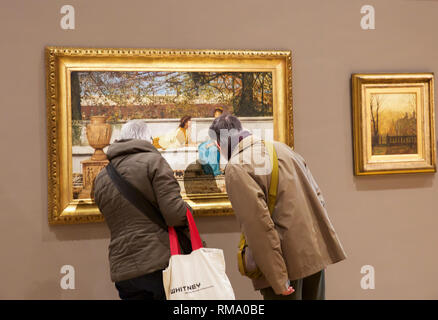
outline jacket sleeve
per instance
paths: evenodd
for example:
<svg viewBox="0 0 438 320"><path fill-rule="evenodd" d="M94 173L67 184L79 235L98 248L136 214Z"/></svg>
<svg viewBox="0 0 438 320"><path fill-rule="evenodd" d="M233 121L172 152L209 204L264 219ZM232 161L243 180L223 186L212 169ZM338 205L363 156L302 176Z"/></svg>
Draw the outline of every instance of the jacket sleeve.
<svg viewBox="0 0 438 320"><path fill-rule="evenodd" d="M326 207L326 203L323 196L321 191L312 174L304 158L299 154L294 151L293 152L294 156L293 159L296 158L300 164L300 166L305 174L312 187L312 188L316 194L320 202L324 208Z"/></svg>
<svg viewBox="0 0 438 320"><path fill-rule="evenodd" d="M174 176L174 172L173 171L167 162L161 155L157 155L152 164L150 172L152 185L159 208L168 226L187 226L186 211L187 207L180 194L180 187Z"/></svg>
<svg viewBox="0 0 438 320"><path fill-rule="evenodd" d="M228 164L225 175L227 192L236 216L240 223L248 245L252 252L255 262L273 289L276 294L280 294L287 289L288 275L286 265L282 255L281 243L268 209L264 193L261 187L241 165L234 165Z"/></svg>

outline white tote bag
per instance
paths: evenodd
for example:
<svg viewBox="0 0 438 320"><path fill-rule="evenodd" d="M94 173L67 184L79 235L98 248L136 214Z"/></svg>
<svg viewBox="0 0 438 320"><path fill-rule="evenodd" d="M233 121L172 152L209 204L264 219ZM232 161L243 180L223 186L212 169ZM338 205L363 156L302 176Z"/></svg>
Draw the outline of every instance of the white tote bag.
<svg viewBox="0 0 438 320"><path fill-rule="evenodd" d="M225 262L222 249L203 248L202 243L191 212L187 209L187 218L189 226L192 246L192 252L187 255L180 255L178 239L175 231L173 227L169 227L169 234L171 254L169 265L163 272L163 282L167 300L234 300L235 296L230 282L225 272Z"/></svg>

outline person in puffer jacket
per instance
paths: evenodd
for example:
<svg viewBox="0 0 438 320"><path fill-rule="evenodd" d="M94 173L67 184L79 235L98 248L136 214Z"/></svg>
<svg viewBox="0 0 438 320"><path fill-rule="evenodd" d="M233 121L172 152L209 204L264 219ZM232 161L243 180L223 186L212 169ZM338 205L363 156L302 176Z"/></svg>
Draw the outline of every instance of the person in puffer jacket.
<svg viewBox="0 0 438 320"><path fill-rule="evenodd" d="M115 284L121 299L144 299L165 300L165 295L162 278L162 270L168 266L170 255L168 232L153 222L125 198L117 189L106 170L102 170L95 179L94 186L94 198L110 230L111 238L109 246L109 258L111 279ZM151 134L148 126L144 121L138 120L128 121L122 128L120 139L111 144L108 149L107 155L113 166L122 177L143 193L153 206L159 210L168 226L181 227L187 226L186 212L187 206L180 194L180 187L174 176L174 172L167 162L152 144Z"/></svg>

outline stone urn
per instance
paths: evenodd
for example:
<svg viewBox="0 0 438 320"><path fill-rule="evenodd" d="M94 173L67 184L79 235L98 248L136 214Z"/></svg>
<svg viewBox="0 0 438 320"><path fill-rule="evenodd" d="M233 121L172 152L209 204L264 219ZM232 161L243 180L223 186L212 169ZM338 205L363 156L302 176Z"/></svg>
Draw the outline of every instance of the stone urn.
<svg viewBox="0 0 438 320"><path fill-rule="evenodd" d="M107 160L107 156L103 151L103 149L110 144L110 141L112 129L110 124L106 123L107 116L90 116L91 122L87 125L86 129L86 133L89 144L95 149L95 151L90 160L98 161Z"/></svg>

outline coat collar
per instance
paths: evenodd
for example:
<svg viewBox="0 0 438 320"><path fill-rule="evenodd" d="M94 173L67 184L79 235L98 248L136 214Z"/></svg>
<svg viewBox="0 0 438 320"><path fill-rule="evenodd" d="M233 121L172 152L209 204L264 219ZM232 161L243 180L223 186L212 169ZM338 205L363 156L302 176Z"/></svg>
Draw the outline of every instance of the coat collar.
<svg viewBox="0 0 438 320"><path fill-rule="evenodd" d="M114 142L108 147L107 154L109 160L121 156L135 153L146 152L159 152L152 144L144 140L134 139L129 139L127 140L118 140Z"/></svg>
<svg viewBox="0 0 438 320"><path fill-rule="evenodd" d="M238 145L236 146L232 152L230 159L230 160L234 157L240 153L244 150L252 146L261 142L262 140L259 138L253 136L255 135L251 135L247 137L246 137L240 141Z"/></svg>

